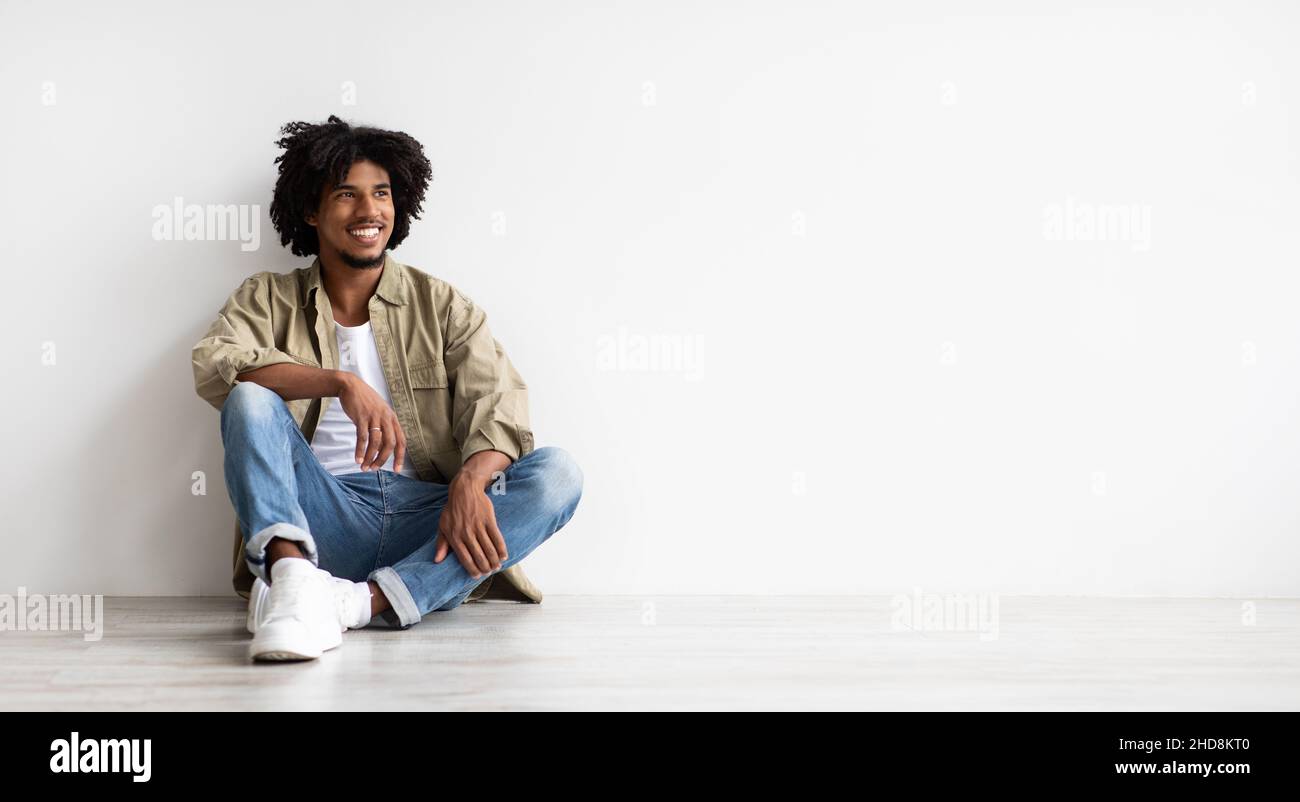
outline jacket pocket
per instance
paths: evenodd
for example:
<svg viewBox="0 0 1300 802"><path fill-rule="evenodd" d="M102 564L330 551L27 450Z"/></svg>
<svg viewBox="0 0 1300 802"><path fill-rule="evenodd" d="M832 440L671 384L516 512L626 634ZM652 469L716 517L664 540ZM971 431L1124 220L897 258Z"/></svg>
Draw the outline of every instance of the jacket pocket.
<svg viewBox="0 0 1300 802"><path fill-rule="evenodd" d="M409 380L416 406L416 417L422 432L431 459L440 472L445 473L448 463L454 459L458 463L458 448L452 432L452 399L447 372L443 361L435 359L416 363L409 367Z"/></svg>
<svg viewBox="0 0 1300 802"><path fill-rule="evenodd" d="M413 389L436 389L448 387L448 378L444 364L439 359L412 365L409 370L410 378L410 384Z"/></svg>

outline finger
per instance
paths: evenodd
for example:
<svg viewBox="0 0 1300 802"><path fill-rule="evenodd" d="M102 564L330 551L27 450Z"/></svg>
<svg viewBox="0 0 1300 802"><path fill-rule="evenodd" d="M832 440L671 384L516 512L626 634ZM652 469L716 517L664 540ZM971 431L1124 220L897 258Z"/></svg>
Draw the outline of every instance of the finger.
<svg viewBox="0 0 1300 802"><path fill-rule="evenodd" d="M366 421L358 421L356 424L356 447L354 459L361 467L364 470L363 460L369 432L368 428L370 424Z"/></svg>
<svg viewBox="0 0 1300 802"><path fill-rule="evenodd" d="M387 464L388 460L392 455L394 451L396 443L391 434L386 430L382 446L376 459L376 465L378 469Z"/></svg>
<svg viewBox="0 0 1300 802"><path fill-rule="evenodd" d="M375 460L381 449L386 434L376 424L371 427L369 442L364 460L364 464L369 471L377 468Z"/></svg>
<svg viewBox="0 0 1300 802"><path fill-rule="evenodd" d="M478 569L475 564L475 560L464 544L458 540L453 545L458 557L466 571L476 578L480 575Z"/></svg>
<svg viewBox="0 0 1300 802"><path fill-rule="evenodd" d="M368 471L373 469L373 464L374 458L382 442L383 433L372 426L368 431L367 436L367 445L363 455L363 469Z"/></svg>
<svg viewBox="0 0 1300 802"><path fill-rule="evenodd" d="M500 566L501 558L493 538L485 525L479 529L478 538L485 556L489 562L490 570L496 571Z"/></svg>
<svg viewBox="0 0 1300 802"><path fill-rule="evenodd" d="M494 512L489 515L488 522L489 530L496 544L498 553L503 561L508 560L508 551L504 537L497 524Z"/></svg>
<svg viewBox="0 0 1300 802"><path fill-rule="evenodd" d="M400 429L395 415L389 415L389 419L379 424L383 429L384 437L381 449L376 459L376 468L382 468L394 454Z"/></svg>
<svg viewBox="0 0 1300 802"><path fill-rule="evenodd" d="M471 532L470 537L464 538L466 547L473 556L475 563L479 571L485 573L491 570L491 561L484 555L481 543L476 533Z"/></svg>
<svg viewBox="0 0 1300 802"><path fill-rule="evenodd" d="M500 568L502 558L494 540L485 521L478 529L478 538L484 553L489 562L490 570L494 571Z"/></svg>
<svg viewBox="0 0 1300 802"><path fill-rule="evenodd" d="M402 471L405 457L406 447L406 440L404 434L399 428L397 431L398 438L396 444L394 470L399 473Z"/></svg>
<svg viewBox="0 0 1300 802"><path fill-rule="evenodd" d="M437 533L435 540L435 554L433 562L440 563L446 556L448 549L447 540L443 537L441 533Z"/></svg>
<svg viewBox="0 0 1300 802"><path fill-rule="evenodd" d="M482 546L485 555L490 561L493 571L500 567L500 563L503 558L497 546L496 539L492 534L487 521L485 519L477 529L477 535Z"/></svg>

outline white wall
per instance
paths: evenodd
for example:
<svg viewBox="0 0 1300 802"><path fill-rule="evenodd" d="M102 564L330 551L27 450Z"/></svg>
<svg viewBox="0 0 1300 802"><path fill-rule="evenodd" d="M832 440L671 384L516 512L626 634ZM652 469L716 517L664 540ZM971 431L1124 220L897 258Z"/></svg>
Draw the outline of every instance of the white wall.
<svg viewBox="0 0 1300 802"><path fill-rule="evenodd" d="M436 3L399 0L382 4L225 2L201 14L185 3L5 3L0 8L5 323L0 591L136 594L228 594L232 514L222 479L217 413L193 394L188 352L231 290L249 273L307 265L280 248L267 217L280 124L330 115L407 131L423 141L436 170L424 218L395 256L457 284L478 301L532 389L537 443L568 447L586 468L586 496L572 524L524 563L545 593L888 593L912 590L1079 594L1300 595L1300 285L1297 8L1294 3L1166 2L1103 10L1064 2L840 3ZM178 196L197 204L259 204L261 248L245 253L237 241L154 241L152 209ZM1151 225L1091 241L1045 228L1068 205L1079 214L1126 208ZM627 370L640 337L692 347L666 370ZM193 471L207 473L207 495L191 495Z"/></svg>

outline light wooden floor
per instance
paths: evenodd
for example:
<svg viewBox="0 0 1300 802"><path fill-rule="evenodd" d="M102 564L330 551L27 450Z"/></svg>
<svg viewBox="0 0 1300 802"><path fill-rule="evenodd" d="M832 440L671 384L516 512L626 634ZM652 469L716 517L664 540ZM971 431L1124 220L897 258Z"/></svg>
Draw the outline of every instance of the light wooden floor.
<svg viewBox="0 0 1300 802"><path fill-rule="evenodd" d="M263 665L246 662L245 603L236 598L108 598L103 639L89 644L75 632L0 632L0 710L202 709L206 710L363 709L547 710L552 709L1279 709L1300 710L1300 600L1257 600L1255 625L1242 623L1242 600L1001 597L997 640L982 641L972 632L894 631L890 597L602 596L548 595L541 606L483 601L431 616L408 631L369 629L346 633L342 647L313 662Z"/></svg>

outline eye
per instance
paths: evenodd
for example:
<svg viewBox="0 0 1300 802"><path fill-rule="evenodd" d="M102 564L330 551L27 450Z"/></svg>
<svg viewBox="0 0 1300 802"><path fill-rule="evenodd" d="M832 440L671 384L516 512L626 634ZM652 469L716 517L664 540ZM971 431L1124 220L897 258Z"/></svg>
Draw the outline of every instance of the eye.
<svg viewBox="0 0 1300 802"><path fill-rule="evenodd" d="M381 196L387 196L388 192L385 190L380 190L376 193Z"/></svg>
<svg viewBox="0 0 1300 802"><path fill-rule="evenodd" d="M349 196L353 194L353 193L349 191L345 191L341 193L339 197Z"/></svg>

